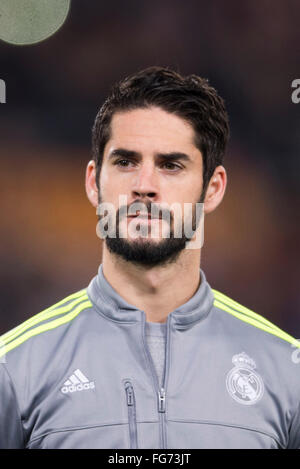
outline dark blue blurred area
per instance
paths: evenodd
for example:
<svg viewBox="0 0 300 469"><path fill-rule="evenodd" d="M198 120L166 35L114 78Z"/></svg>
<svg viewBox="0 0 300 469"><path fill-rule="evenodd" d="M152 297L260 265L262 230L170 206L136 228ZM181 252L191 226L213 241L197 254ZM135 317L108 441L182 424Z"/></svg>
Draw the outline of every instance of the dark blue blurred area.
<svg viewBox="0 0 300 469"><path fill-rule="evenodd" d="M0 78L5 80L7 88L7 103L0 106L1 190L2 221L0 283L0 334L67 294L85 286L96 272L101 256L101 247L95 233L96 217L84 194L84 170L90 156L90 131L97 111L112 84L129 74L151 65L170 66L184 74L196 74L206 77L225 99L231 122L231 140L225 162L229 177L228 191L221 207L206 222L206 237L203 252L203 268L211 285L270 319L296 337L300 337L299 304L299 194L300 106L291 102L291 82L300 76L300 35L299 28L300 4L298 0L224 1L171 0L144 2L134 0L88 1L72 0L71 10L65 24L54 36L37 45L17 47L0 41Z"/></svg>

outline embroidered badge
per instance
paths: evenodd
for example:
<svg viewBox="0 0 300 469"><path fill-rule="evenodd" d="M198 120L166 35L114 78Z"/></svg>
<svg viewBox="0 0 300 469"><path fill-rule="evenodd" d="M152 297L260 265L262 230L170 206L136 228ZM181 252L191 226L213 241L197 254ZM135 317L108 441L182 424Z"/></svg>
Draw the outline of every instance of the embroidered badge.
<svg viewBox="0 0 300 469"><path fill-rule="evenodd" d="M248 405L252 405L258 402L263 395L264 390L264 386L261 376L254 370L256 367L256 362L243 352L233 356L232 361L235 367L231 369L227 375L226 380L226 387L231 397L241 404Z"/></svg>

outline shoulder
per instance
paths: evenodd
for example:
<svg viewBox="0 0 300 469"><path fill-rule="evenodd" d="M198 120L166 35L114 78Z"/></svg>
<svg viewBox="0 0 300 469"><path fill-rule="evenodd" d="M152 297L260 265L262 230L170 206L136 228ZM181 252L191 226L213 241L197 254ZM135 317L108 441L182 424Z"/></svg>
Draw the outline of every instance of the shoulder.
<svg viewBox="0 0 300 469"><path fill-rule="evenodd" d="M6 333L0 337L0 359L3 363L12 355L18 356L20 351L22 357L28 348L32 349L32 343L46 344L51 347L51 341L55 342L55 338L64 332L64 328L72 322L85 310L93 306L88 297L86 289L83 289L70 295L32 317Z"/></svg>
<svg viewBox="0 0 300 469"><path fill-rule="evenodd" d="M260 337L275 343L280 344L291 349L291 347L300 348L300 342L295 338L280 328L268 319L236 301L223 293L219 292L218 290L212 289L214 297L213 305L217 309L219 313L224 313L224 322L230 322L230 325L235 324L237 328L254 338L259 336Z"/></svg>

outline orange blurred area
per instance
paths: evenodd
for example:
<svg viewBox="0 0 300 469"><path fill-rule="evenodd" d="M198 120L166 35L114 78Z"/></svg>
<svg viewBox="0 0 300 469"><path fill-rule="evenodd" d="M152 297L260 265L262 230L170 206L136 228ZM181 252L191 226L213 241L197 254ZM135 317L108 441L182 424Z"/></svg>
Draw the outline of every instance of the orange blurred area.
<svg viewBox="0 0 300 469"><path fill-rule="evenodd" d="M0 202L2 215L0 256L2 261L1 278L1 332L23 320L71 292L84 287L96 272L101 258L101 242L96 236L96 221L95 212L85 195L84 183L85 165L88 155L81 150L52 148L39 146L27 146L11 145L1 149L1 171L0 176L2 197Z"/></svg>
<svg viewBox="0 0 300 469"><path fill-rule="evenodd" d="M24 261L47 265L47 270L54 272L64 267L76 266L76 254L81 253L86 250L87 259L95 257L96 240L93 233L94 223L94 210L85 196L84 180L85 172L85 164L88 155L78 150L29 146L25 148L17 147L9 147L2 149L1 173L0 177L2 190L5 196L1 201L1 211L3 215L4 245L7 243L8 248L13 245ZM84 275L92 267L85 264L79 270L79 275ZM14 164L14 155L21 154L22 158L16 157L17 164ZM62 252L62 258L53 255Z"/></svg>

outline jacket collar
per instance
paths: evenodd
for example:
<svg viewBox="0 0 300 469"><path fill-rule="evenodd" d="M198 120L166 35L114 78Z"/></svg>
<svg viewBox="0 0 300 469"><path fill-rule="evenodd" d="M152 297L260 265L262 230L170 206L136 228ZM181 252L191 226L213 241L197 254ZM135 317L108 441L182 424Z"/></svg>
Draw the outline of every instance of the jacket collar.
<svg viewBox="0 0 300 469"><path fill-rule="evenodd" d="M126 302L113 288L105 278L103 274L102 263L99 268L98 273L91 281L87 289L87 293L91 301L99 313L106 316L106 318L115 322L124 323L128 323L139 322L145 319L145 313L134 306ZM206 279L204 272L200 269L201 282L198 289L192 298L168 315L173 319L175 325L179 328L186 328L198 321L205 318L209 313L213 305L214 297L212 290Z"/></svg>

